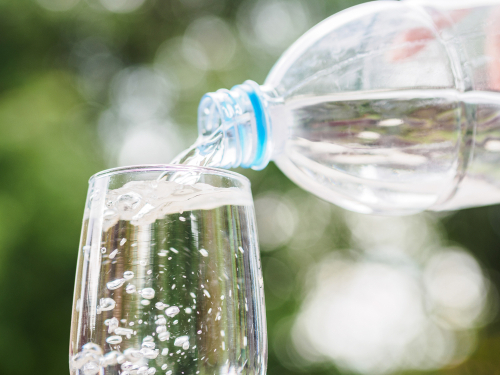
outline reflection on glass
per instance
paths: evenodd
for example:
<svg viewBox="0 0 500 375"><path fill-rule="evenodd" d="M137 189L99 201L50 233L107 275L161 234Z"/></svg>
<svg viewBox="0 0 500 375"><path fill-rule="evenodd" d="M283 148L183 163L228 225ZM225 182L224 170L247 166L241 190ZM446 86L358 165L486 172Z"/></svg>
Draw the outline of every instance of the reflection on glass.
<svg viewBox="0 0 500 375"><path fill-rule="evenodd" d="M91 179L84 220L74 299L70 351L70 368L73 375L113 374L132 375L162 373L191 375L220 373L263 374L266 366L266 334L262 282L252 200L248 179L233 173L205 168L162 166L112 170L98 174ZM180 172L198 173L198 182L189 185L168 180L170 176Z"/></svg>

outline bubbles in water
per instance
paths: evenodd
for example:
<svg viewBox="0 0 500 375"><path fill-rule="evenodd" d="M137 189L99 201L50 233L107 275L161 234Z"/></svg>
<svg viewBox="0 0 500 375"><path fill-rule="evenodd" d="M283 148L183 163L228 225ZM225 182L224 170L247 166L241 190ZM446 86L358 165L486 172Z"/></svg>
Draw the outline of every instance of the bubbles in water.
<svg viewBox="0 0 500 375"><path fill-rule="evenodd" d="M164 250L159 250L161 251L157 254L161 257L166 257L168 253L168 251L163 249Z"/></svg>
<svg viewBox="0 0 500 375"><path fill-rule="evenodd" d="M134 272L132 271L125 271L123 275L124 279L129 280L133 278L134 276Z"/></svg>
<svg viewBox="0 0 500 375"><path fill-rule="evenodd" d="M140 351L146 359L154 359L158 356L159 352L159 350L157 349L150 349L144 348L140 350Z"/></svg>
<svg viewBox="0 0 500 375"><path fill-rule="evenodd" d="M138 360L142 359L143 355L140 351L132 348L128 348L130 349L127 349L123 352L128 361L135 362L140 361Z"/></svg>
<svg viewBox="0 0 500 375"><path fill-rule="evenodd" d="M146 299L150 299L154 298L155 294L155 293L154 289L150 288L143 288L141 292L142 297Z"/></svg>
<svg viewBox="0 0 500 375"><path fill-rule="evenodd" d="M152 367L148 369L146 373L146 375L154 375L156 373L156 369L153 367Z"/></svg>
<svg viewBox="0 0 500 375"><path fill-rule="evenodd" d="M116 249L112 251L109 255L109 259L114 259L114 258L117 254L118 253L118 249Z"/></svg>
<svg viewBox="0 0 500 375"><path fill-rule="evenodd" d="M168 317L173 317L179 313L180 311L180 309L176 306L171 306L166 309L165 312Z"/></svg>
<svg viewBox="0 0 500 375"><path fill-rule="evenodd" d="M158 334L161 333L165 332L167 329L165 325L159 325L158 327L157 325L156 331Z"/></svg>
<svg viewBox="0 0 500 375"><path fill-rule="evenodd" d="M102 254L106 253L107 249L104 247L101 248L101 252Z"/></svg>
<svg viewBox="0 0 500 375"><path fill-rule="evenodd" d="M140 303L144 306L148 306L150 303L150 301L146 299L143 300L142 299Z"/></svg>
<svg viewBox="0 0 500 375"><path fill-rule="evenodd" d="M191 314L192 310L192 309L188 307L188 308L185 309L185 311L187 314Z"/></svg>
<svg viewBox="0 0 500 375"><path fill-rule="evenodd" d="M135 285L131 284L128 284L126 287L126 293L131 294L136 292L136 288Z"/></svg>
<svg viewBox="0 0 500 375"><path fill-rule="evenodd" d="M147 264L148 263L144 260L140 260L142 261L139 261L139 264L142 266L146 266Z"/></svg>
<svg viewBox="0 0 500 375"><path fill-rule="evenodd" d="M208 257L208 251L204 249L200 249L199 251L202 256L207 257Z"/></svg>
<svg viewBox="0 0 500 375"><path fill-rule="evenodd" d="M187 341L183 343L182 348L185 350L189 349L189 342ZM224 345L224 342L223 343Z"/></svg>
<svg viewBox="0 0 500 375"><path fill-rule="evenodd" d="M165 309L168 305L161 302L157 302L155 305L156 308L160 310L161 310Z"/></svg>
<svg viewBox="0 0 500 375"><path fill-rule="evenodd" d="M166 331L165 331L158 334L158 337L160 341L165 341L169 339L170 337L170 332ZM168 354L168 350L168 349L164 349L161 354L164 355ZM167 350L167 352L166 353L162 353L166 350Z"/></svg>
<svg viewBox="0 0 500 375"><path fill-rule="evenodd" d="M165 356L168 355L169 350L167 349L169 348L164 348L161 353L161 354Z"/></svg>
<svg viewBox="0 0 500 375"><path fill-rule="evenodd" d="M155 322L156 325L166 325L166 323L167 323L165 318L162 316L158 318Z"/></svg>
<svg viewBox="0 0 500 375"><path fill-rule="evenodd" d="M211 296L209 292L205 289L203 289L203 292L206 297L210 298Z"/></svg>
<svg viewBox="0 0 500 375"><path fill-rule="evenodd" d="M115 290L119 288L124 284L126 280L123 278L119 278L121 279L118 279L111 281L106 284L108 289L111 290Z"/></svg>
<svg viewBox="0 0 500 375"><path fill-rule="evenodd" d="M103 357L102 364L105 366L112 366L117 364L117 359L119 355L119 352L115 351L112 351L108 353Z"/></svg>
<svg viewBox="0 0 500 375"><path fill-rule="evenodd" d="M161 367L162 370L166 370L168 366L167 364L163 364ZM163 355L163 352L162 353Z"/></svg>
<svg viewBox="0 0 500 375"><path fill-rule="evenodd" d="M184 347L184 345L186 342L189 348L189 336L180 336L176 338L174 342L174 346L180 347Z"/></svg>
<svg viewBox="0 0 500 375"><path fill-rule="evenodd" d="M134 192L130 192L119 196L116 202L116 205L119 210L124 211L131 211L138 207L139 204L141 200L141 196L138 194Z"/></svg>
<svg viewBox="0 0 500 375"><path fill-rule="evenodd" d="M133 330L129 328L117 327L114 331L114 332L116 335L120 335L129 337L133 334Z"/></svg>
<svg viewBox="0 0 500 375"><path fill-rule="evenodd" d="M113 318L109 320L108 325L108 333L113 333L119 326L119 322L117 318L113 317Z"/></svg>
<svg viewBox="0 0 500 375"><path fill-rule="evenodd" d="M99 373L100 367L98 363L92 361L87 363L83 366L83 374L86 375L94 375Z"/></svg>
<svg viewBox="0 0 500 375"><path fill-rule="evenodd" d="M86 353L93 353L98 355L102 355L103 353L103 351L101 347L94 343L90 342L82 346L82 351Z"/></svg>
<svg viewBox="0 0 500 375"><path fill-rule="evenodd" d="M115 335L107 338L106 341L108 344L114 345L118 344L122 342L122 337L117 335Z"/></svg>
<svg viewBox="0 0 500 375"><path fill-rule="evenodd" d="M165 375L172 375L172 370L170 370L166 372Z"/></svg>
<svg viewBox="0 0 500 375"><path fill-rule="evenodd" d="M143 342L154 342L154 338L153 337L148 335L149 336L145 336L143 339Z"/></svg>
<svg viewBox="0 0 500 375"><path fill-rule="evenodd" d="M142 343L141 347L144 348L151 349L155 349L155 343L152 341L146 341Z"/></svg>
<svg viewBox="0 0 500 375"><path fill-rule="evenodd" d="M113 299L109 298L101 298L100 301L100 305L99 303L98 309L102 311L107 311L111 310L115 307L116 303Z"/></svg>
<svg viewBox="0 0 500 375"><path fill-rule="evenodd" d="M122 240L120 242L120 246L122 246L126 243L127 239L126 238L122 238Z"/></svg>

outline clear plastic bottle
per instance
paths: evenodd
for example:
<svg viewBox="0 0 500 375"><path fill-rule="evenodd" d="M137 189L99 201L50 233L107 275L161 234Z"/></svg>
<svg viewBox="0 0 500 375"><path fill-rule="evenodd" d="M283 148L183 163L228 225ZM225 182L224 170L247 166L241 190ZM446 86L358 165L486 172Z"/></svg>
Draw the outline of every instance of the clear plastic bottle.
<svg viewBox="0 0 500 375"><path fill-rule="evenodd" d="M500 1L432 1L433 6L417 1L375 1L353 7L332 16L314 27L293 44L278 61L261 87L250 80L229 90L222 90L204 95L199 108L199 138L194 147L178 158L177 162L226 167L240 166L261 169L272 159L285 174L303 188L326 200L353 211L380 214L407 214L427 210L447 210L500 202L500 22Z"/></svg>

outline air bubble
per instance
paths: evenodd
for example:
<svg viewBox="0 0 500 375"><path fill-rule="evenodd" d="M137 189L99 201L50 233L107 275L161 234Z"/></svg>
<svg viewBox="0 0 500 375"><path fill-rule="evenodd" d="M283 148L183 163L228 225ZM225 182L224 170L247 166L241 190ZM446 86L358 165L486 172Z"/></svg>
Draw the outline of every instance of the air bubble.
<svg viewBox="0 0 500 375"><path fill-rule="evenodd" d="M150 299L154 298L155 294L155 292L153 288L143 288L141 292L142 297L146 299Z"/></svg>
<svg viewBox="0 0 500 375"><path fill-rule="evenodd" d="M82 346L82 351L86 353L94 353L98 355L102 355L103 353L103 351L100 346L94 343L90 342Z"/></svg>
<svg viewBox="0 0 500 375"><path fill-rule="evenodd" d="M101 248L101 252L102 254L106 253L107 249L104 247Z"/></svg>
<svg viewBox="0 0 500 375"><path fill-rule="evenodd" d="M136 288L135 285L131 284L128 284L126 287L126 293L131 294L136 292Z"/></svg>
<svg viewBox="0 0 500 375"><path fill-rule="evenodd" d="M170 337L170 332L166 331L165 331L158 334L158 339L161 341L165 341L169 339ZM165 353L163 353L164 350L165 352L165 348L162 352L162 355L164 355L168 354L168 348L167 350L166 348L167 352Z"/></svg>
<svg viewBox="0 0 500 375"><path fill-rule="evenodd" d="M118 197L116 204L117 208L123 211L131 211L138 207L142 197L138 194L133 192L129 192L131 193L124 194Z"/></svg>
<svg viewBox="0 0 500 375"><path fill-rule="evenodd" d="M116 345L122 342L122 337L117 335L115 335L107 338L106 341L107 343L112 345Z"/></svg>
<svg viewBox="0 0 500 375"><path fill-rule="evenodd" d="M109 319L108 324L108 333L113 333L119 326L119 322L117 318L113 317L114 318Z"/></svg>
<svg viewBox="0 0 500 375"><path fill-rule="evenodd" d="M181 347L187 342L189 346L189 336L180 336L176 338L174 342L174 346Z"/></svg>
<svg viewBox="0 0 500 375"><path fill-rule="evenodd" d="M126 243L127 239L126 238L122 238L120 242L120 246L122 246Z"/></svg>
<svg viewBox="0 0 500 375"><path fill-rule="evenodd" d="M154 350L150 349L144 348L140 350L140 351L146 359L154 359L158 356L159 352L158 348Z"/></svg>
<svg viewBox="0 0 500 375"><path fill-rule="evenodd" d="M160 310L161 310L165 309L168 305L165 304L161 302L157 302L155 305L156 308Z"/></svg>
<svg viewBox="0 0 500 375"><path fill-rule="evenodd" d="M107 311L111 310L115 307L116 303L113 299L109 298L101 298L100 301L100 305L99 303L98 309L102 311Z"/></svg>
<svg viewBox="0 0 500 375"><path fill-rule="evenodd" d="M145 341L147 342L143 342L141 346L143 348L151 349L155 349L155 343L150 341Z"/></svg>
<svg viewBox="0 0 500 375"><path fill-rule="evenodd" d="M134 272L130 271L125 271L123 275L124 279L129 280L133 278L134 276Z"/></svg>
<svg viewBox="0 0 500 375"><path fill-rule="evenodd" d="M149 300L145 299L143 301L142 299L140 303L144 306L146 306L150 305L151 302Z"/></svg>
<svg viewBox="0 0 500 375"><path fill-rule="evenodd" d="M87 363L83 366L83 374L86 375L94 375L99 373L100 369L100 367L98 363L92 361Z"/></svg>
<svg viewBox="0 0 500 375"><path fill-rule="evenodd" d="M166 332L167 329L165 325L159 325L158 327L157 325L156 332L156 333L160 334L161 333Z"/></svg>
<svg viewBox="0 0 500 375"><path fill-rule="evenodd" d="M110 258L108 259L114 259L114 258L117 254L118 253L118 249L113 250L111 253L110 253L108 257Z"/></svg>
<svg viewBox="0 0 500 375"><path fill-rule="evenodd" d="M163 317L161 317L159 318L155 321L156 326L157 325L166 325L166 323L167 323L165 318Z"/></svg>
<svg viewBox="0 0 500 375"><path fill-rule="evenodd" d="M208 251L204 249L200 249L199 251L202 256L207 257L208 257Z"/></svg>
<svg viewBox="0 0 500 375"><path fill-rule="evenodd" d="M166 309L165 312L168 317L173 317L179 313L180 311L179 307L175 306L171 306Z"/></svg>
<svg viewBox="0 0 500 375"><path fill-rule="evenodd" d="M166 370L168 367L168 365L167 364L163 364L161 367L162 370Z"/></svg>
<svg viewBox="0 0 500 375"><path fill-rule="evenodd" d="M119 288L124 284L126 280L123 278L119 278L121 279L118 279L108 282L106 285L109 290L115 290Z"/></svg>

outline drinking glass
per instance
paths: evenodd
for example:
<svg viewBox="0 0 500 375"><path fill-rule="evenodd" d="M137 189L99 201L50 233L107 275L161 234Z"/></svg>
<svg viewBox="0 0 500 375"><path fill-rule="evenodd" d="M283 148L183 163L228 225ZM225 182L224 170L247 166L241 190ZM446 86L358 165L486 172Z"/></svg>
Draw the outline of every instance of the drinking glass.
<svg viewBox="0 0 500 375"><path fill-rule="evenodd" d="M159 373L168 375L241 374L265 374L267 358L267 342L263 288L253 204L249 180L238 174L218 169L175 165L154 165L119 168L101 172L91 178L84 215L75 286L70 345L70 374L75 375L148 375Z"/></svg>

